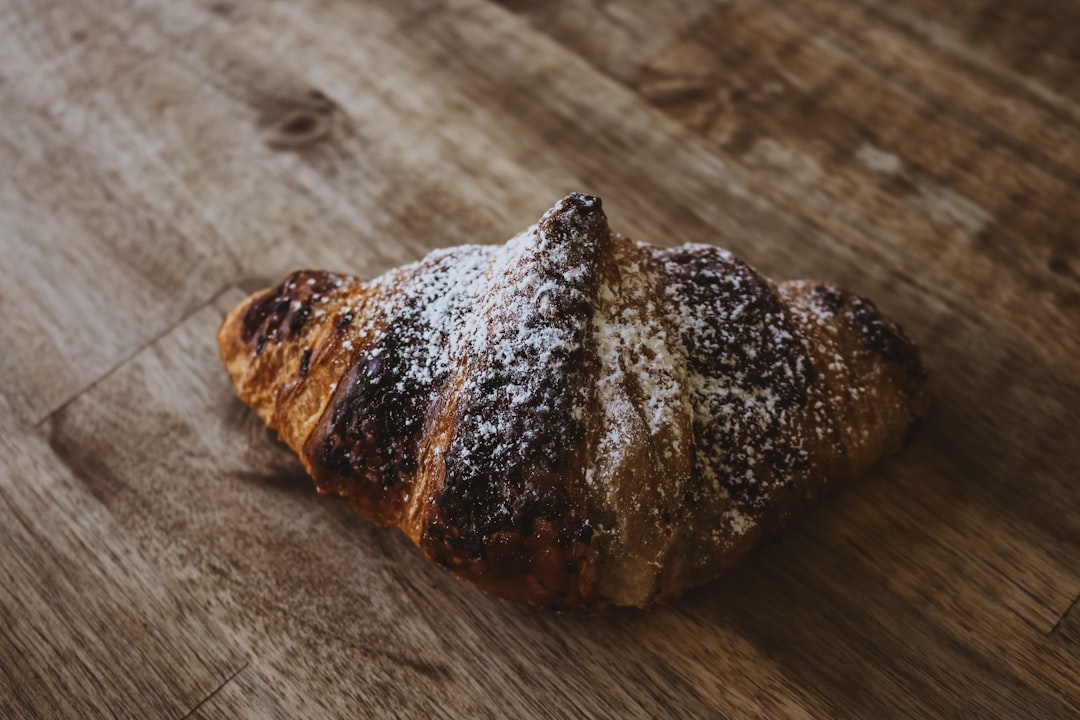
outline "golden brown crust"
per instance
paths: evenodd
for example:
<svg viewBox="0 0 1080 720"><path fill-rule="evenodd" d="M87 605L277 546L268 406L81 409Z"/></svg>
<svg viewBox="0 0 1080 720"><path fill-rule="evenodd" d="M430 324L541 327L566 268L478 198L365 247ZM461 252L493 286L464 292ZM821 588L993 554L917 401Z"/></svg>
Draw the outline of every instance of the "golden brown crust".
<svg viewBox="0 0 1080 720"><path fill-rule="evenodd" d="M320 491L342 495L370 521L402 528L431 558L496 595L535 604L576 609L652 604L719 576L823 496L840 489L882 456L899 449L915 430L925 409L924 378L916 347L867 300L832 287L801 281L774 283L718 247L696 246L662 249L610 234L598 199L574 194L559 202L535 227L501 247L453 247L369 282L328 273L300 272L244 302L227 316L218 334L219 349L239 394L300 455Z"/></svg>

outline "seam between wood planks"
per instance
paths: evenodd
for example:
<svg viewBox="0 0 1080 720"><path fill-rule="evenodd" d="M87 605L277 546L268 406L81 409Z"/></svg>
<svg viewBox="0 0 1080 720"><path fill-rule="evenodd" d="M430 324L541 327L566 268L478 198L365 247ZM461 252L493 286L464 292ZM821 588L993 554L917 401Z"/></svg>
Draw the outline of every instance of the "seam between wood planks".
<svg viewBox="0 0 1080 720"><path fill-rule="evenodd" d="M195 712L216 695L227 685L231 682L244 670L250 666L250 659L229 676L205 697L201 700L189 711L180 718L180 720L187 720L193 716Z"/></svg>
<svg viewBox="0 0 1080 720"><path fill-rule="evenodd" d="M1077 594L1069 605L1056 621L1054 625L1046 634L1048 638L1057 634L1063 622L1077 606L1080 601L1080 594Z"/></svg>
<svg viewBox="0 0 1080 720"><path fill-rule="evenodd" d="M131 352L118 361L90 383L79 389L48 412L33 424L35 430L41 431L47 423L64 410L84 394L91 391L114 374L125 365L146 350L153 346L178 327L195 315L213 304L236 286L235 282L228 282L207 300L196 304L175 321L138 346Z"/></svg>

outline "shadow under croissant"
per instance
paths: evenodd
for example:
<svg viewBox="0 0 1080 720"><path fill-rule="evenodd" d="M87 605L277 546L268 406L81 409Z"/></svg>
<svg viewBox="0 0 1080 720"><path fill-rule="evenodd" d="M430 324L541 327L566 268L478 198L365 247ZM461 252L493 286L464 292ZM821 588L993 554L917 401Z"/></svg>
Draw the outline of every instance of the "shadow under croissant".
<svg viewBox="0 0 1080 720"><path fill-rule="evenodd" d="M310 479L301 466L296 468L284 468L280 471L271 472L255 471L234 471L229 473L230 477L249 483L258 485L278 491L307 495L312 493L313 489Z"/></svg>

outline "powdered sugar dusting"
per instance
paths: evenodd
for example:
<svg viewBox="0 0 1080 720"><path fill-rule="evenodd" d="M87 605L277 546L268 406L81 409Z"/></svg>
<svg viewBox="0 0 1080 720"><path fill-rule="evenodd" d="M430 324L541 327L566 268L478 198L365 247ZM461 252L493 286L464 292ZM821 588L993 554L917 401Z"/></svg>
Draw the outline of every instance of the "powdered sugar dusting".
<svg viewBox="0 0 1080 720"><path fill-rule="evenodd" d="M349 372L335 391L329 422L320 446L321 465L334 472L365 479L372 492L389 496L410 490L418 465L418 448L433 396L450 373L450 347L478 289L476 281L494 253L494 247L464 246L435 252L423 260L397 270L370 283L366 304L360 309L347 304L338 309L333 322L342 348L353 353Z"/></svg>
<svg viewBox="0 0 1080 720"><path fill-rule="evenodd" d="M456 529L449 541L465 551L500 530L528 534L535 521L544 520L573 530L566 475L574 471L574 454L583 442L590 389L585 379L590 370L587 350L589 318L594 307L598 261L604 243L609 240L598 200L579 195L567 197L544 216L538 225L507 243L494 256L479 282L485 286L461 331L461 345L451 351L461 369L456 432L446 455L446 477L438 500L442 518Z"/></svg>
<svg viewBox="0 0 1080 720"><path fill-rule="evenodd" d="M405 361L400 369L399 383L406 386L427 385L445 378L449 371L452 352L461 335L459 330L471 315L472 304L485 289L481 279L483 270L488 266L497 248L489 246L465 245L433 252L420 262L403 268L397 273L382 277L373 283L384 305L379 312L369 313L367 326L361 332L371 332L373 323L384 321L385 317L398 315L394 322L403 324L401 315L407 316L415 327L401 353Z"/></svg>
<svg viewBox="0 0 1080 720"><path fill-rule="evenodd" d="M652 437L673 424L680 409L680 386L672 372L676 362L663 318L655 310L652 292L657 280L650 277L644 263L628 257L626 264L620 267L617 281L601 286L599 300L593 319L596 349L601 365L598 384L601 408L617 402L614 388L632 387L639 403L633 410L641 415Z"/></svg>
<svg viewBox="0 0 1080 720"><path fill-rule="evenodd" d="M679 332L677 344L687 371L687 383L694 414L696 496L729 500L729 508L719 519L727 533L737 537L753 526L749 519L759 516L774 499L792 486L794 477L809 463L794 417L806 403L811 379L810 363L805 348L792 331L792 320L763 277L726 251L712 246L690 245L667 250L644 247L664 265L666 280L664 300L668 321Z"/></svg>

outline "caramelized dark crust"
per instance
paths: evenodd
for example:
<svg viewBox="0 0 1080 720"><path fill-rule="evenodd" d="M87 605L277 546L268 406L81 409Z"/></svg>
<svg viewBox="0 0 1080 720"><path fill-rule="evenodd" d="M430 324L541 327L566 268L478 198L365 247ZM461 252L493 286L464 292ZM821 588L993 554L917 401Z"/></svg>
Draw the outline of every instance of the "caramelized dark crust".
<svg viewBox="0 0 1080 720"><path fill-rule="evenodd" d="M429 514L419 542L429 557L501 595L555 605L581 605L580 566L590 534L578 490L583 481L587 407L594 368L586 351L598 284L598 259L611 239L598 201L582 196L570 198L559 213L546 215L538 230L547 241L542 253L529 246L497 281L502 286L483 300L475 312L491 320L481 331L482 341L465 345L453 362L459 369L452 413L454 433L444 452L444 473L441 485L432 493ZM513 388L521 386L522 368L543 367L547 377L524 390L526 412L514 412ZM536 332L547 332L560 342L544 347L521 338ZM497 354L498 360L480 369L476 363L489 361L478 353L481 347ZM540 288L541 297L529 297L529 285ZM551 355L541 364L536 356L545 352Z"/></svg>
<svg viewBox="0 0 1080 720"><path fill-rule="evenodd" d="M400 527L434 560L500 597L576 610L652 604L716 577L799 514L911 439L925 409L924 376L917 349L870 301L830 286L798 281L774 284L725 251L707 245L660 249L610 234L599 199L574 194L561 201L533 228L501 247L454 247L369 282L328 273L300 272L233 309L218 334L220 350L239 394L301 455L320 492L342 495L370 521Z"/></svg>
<svg viewBox="0 0 1080 720"><path fill-rule="evenodd" d="M414 298L396 302L373 302L361 307L344 306L333 324L335 334L343 338L353 337L350 360L316 426L305 443L304 453L310 459L312 475L321 490L348 496L356 509L368 518L385 525L400 525L408 496L412 493L417 475L419 447L433 392L445 382L445 373L422 382L403 383L404 367L419 341L430 330L420 318ZM365 332L359 339L352 333L354 322ZM424 271L439 273L437 263ZM361 311L367 311L362 320L356 318Z"/></svg>

